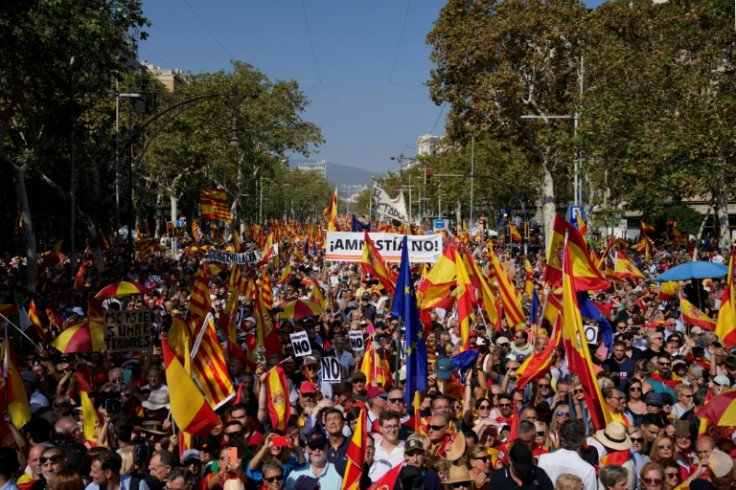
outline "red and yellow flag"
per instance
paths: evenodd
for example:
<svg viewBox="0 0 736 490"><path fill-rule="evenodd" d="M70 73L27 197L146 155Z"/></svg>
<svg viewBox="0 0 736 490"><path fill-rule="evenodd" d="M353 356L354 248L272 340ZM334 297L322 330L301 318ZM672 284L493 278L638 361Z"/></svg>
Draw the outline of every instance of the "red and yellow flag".
<svg viewBox="0 0 736 490"><path fill-rule="evenodd" d="M385 290L390 294L394 293L396 282L396 275L385 263L371 238L366 230L364 230L364 242L361 268L364 273L369 274L377 278Z"/></svg>
<svg viewBox="0 0 736 490"><path fill-rule="evenodd" d="M447 299L455 285L456 274L455 255L453 248L448 245L444 247L443 252L439 259L422 280L417 288L418 298L421 309L428 309Z"/></svg>
<svg viewBox="0 0 736 490"><path fill-rule="evenodd" d="M40 340L45 340L45 335L41 318L37 308L33 299L32 298L29 307L28 315L37 334Z"/></svg>
<svg viewBox="0 0 736 490"><path fill-rule="evenodd" d="M458 324L460 331L462 343L459 351L461 352L470 350L470 329L473 319L474 304L478 304L475 296L474 289L460 254L455 249L456 279L456 287L453 293L457 299L457 306Z"/></svg>
<svg viewBox="0 0 736 490"><path fill-rule="evenodd" d="M655 227L651 224L643 220L641 220L641 233L647 233L656 232Z"/></svg>
<svg viewBox="0 0 736 490"><path fill-rule="evenodd" d="M578 212L575 216L576 216L576 226L578 230L583 237L586 235L589 230L589 229L582 217L582 213Z"/></svg>
<svg viewBox="0 0 736 490"><path fill-rule="evenodd" d="M267 407L272 426L277 430L285 431L288 422L291 415L291 408L289 400L289 391L284 372L280 365L277 365L269 371L266 381L267 395Z"/></svg>
<svg viewBox="0 0 736 490"><path fill-rule="evenodd" d="M356 427L346 453L347 459L347 463L342 482L342 490L359 490L361 478L365 464L366 432L365 430L366 418L365 409L361 409L357 421Z"/></svg>
<svg viewBox="0 0 736 490"><path fill-rule="evenodd" d="M463 260L470 280L475 290L477 304L482 305L481 308L486 314L492 325L500 324L500 316L497 307L497 301L485 278L472 257L463 244Z"/></svg>
<svg viewBox="0 0 736 490"><path fill-rule="evenodd" d="M104 329L103 325L89 322L88 320L82 320L70 324L51 344L62 353L83 353L99 351L104 347Z"/></svg>
<svg viewBox="0 0 736 490"><path fill-rule="evenodd" d="M606 290L610 288L610 284L592 261L585 241L577 229L561 217L556 215L549 246L545 272L545 279L550 285L558 286L562 285L562 266L566 235L570 255L574 258L572 264L574 268L575 284L579 291Z"/></svg>
<svg viewBox="0 0 736 490"><path fill-rule="evenodd" d="M17 360L10 341L8 333L8 328L6 325L2 347L2 370L0 382L0 407L2 412L9 412L14 426L19 429L25 425L31 418L30 406L28 397L26 393L19 369Z"/></svg>
<svg viewBox="0 0 736 490"><path fill-rule="evenodd" d="M192 372L198 379L203 392L212 408L217 409L230 400L234 395L234 389L230 379L223 351L216 334L213 317L209 315L198 331L191 331L190 339L194 339L191 358ZM190 323L189 328L196 327Z"/></svg>
<svg viewBox="0 0 736 490"><path fill-rule="evenodd" d="M82 410L83 428L84 436L87 441L96 445L97 443L99 431L103 422L100 416L89 397L88 393L82 390L79 391L80 403Z"/></svg>
<svg viewBox="0 0 736 490"><path fill-rule="evenodd" d="M84 286L85 276L85 268L84 261L82 261L79 266L78 270L75 276L75 279L73 285L73 290L78 291L82 291Z"/></svg>
<svg viewBox="0 0 736 490"><path fill-rule="evenodd" d="M561 340L562 326L558 315L558 319L555 324L552 336L544 350L528 357L519 367L516 372L517 374L517 387L520 391L528 383L545 375L549 370L556 350Z"/></svg>
<svg viewBox="0 0 736 490"><path fill-rule="evenodd" d="M717 323L690 302L682 295L680 295L680 309L683 323L686 323L691 325L700 327L706 330L716 330Z"/></svg>
<svg viewBox="0 0 736 490"><path fill-rule="evenodd" d="M726 346L730 348L736 344L736 289L734 281L734 269L735 265L734 256L734 247L732 246L726 283L723 288L721 304L717 319L716 334L722 339Z"/></svg>
<svg viewBox="0 0 736 490"><path fill-rule="evenodd" d="M220 189L208 187L200 187L201 215L202 219L207 219L217 221L231 222L230 210L226 192L224 189Z"/></svg>
<svg viewBox="0 0 736 490"><path fill-rule="evenodd" d="M617 276L622 279L637 279L646 277L642 273L623 251L618 250L616 254L615 266L614 271Z"/></svg>
<svg viewBox="0 0 736 490"><path fill-rule="evenodd" d="M597 381L583 329L582 317L577 302L576 292L578 288L576 282L578 278L574 274L576 267L574 262L578 260L589 260L587 252L581 257L572 254L573 247L568 242L568 247L563 244L562 279L563 290L562 315L562 320L564 344L570 372L576 373L583 387L584 395L594 427L599 430L603 428L614 419L603 399L600 387Z"/></svg>
<svg viewBox="0 0 736 490"><path fill-rule="evenodd" d="M517 243L522 243L523 241L522 235L520 233L517 227L515 226L511 223L508 224L509 230L510 239Z"/></svg>
<svg viewBox="0 0 736 490"><path fill-rule="evenodd" d="M517 288L509 278L493 249L489 246L488 251L490 262L491 278L496 280L496 287L500 292L504 313L511 328L514 328L523 323L525 323L526 319L521 304L521 296Z"/></svg>
<svg viewBox="0 0 736 490"><path fill-rule="evenodd" d="M186 371L184 367L174 353L166 340L162 338L162 353L164 361L167 383L169 387L169 393L172 417L180 430L189 434L199 436L205 436L216 426L219 421L217 416L192 378Z"/></svg>
<svg viewBox="0 0 736 490"><path fill-rule="evenodd" d="M336 187L328 205L323 214L327 214L327 231L340 231L337 215L338 199L338 191Z"/></svg>

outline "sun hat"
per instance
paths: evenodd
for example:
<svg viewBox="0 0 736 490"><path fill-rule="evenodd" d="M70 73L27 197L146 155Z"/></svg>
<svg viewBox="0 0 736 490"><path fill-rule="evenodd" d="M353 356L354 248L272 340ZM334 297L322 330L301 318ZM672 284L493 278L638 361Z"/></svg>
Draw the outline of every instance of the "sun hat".
<svg viewBox="0 0 736 490"><path fill-rule="evenodd" d="M596 438L606 447L615 450L628 450L631 446L631 441L623 424L614 421L608 424L604 429L598 430L595 434Z"/></svg>

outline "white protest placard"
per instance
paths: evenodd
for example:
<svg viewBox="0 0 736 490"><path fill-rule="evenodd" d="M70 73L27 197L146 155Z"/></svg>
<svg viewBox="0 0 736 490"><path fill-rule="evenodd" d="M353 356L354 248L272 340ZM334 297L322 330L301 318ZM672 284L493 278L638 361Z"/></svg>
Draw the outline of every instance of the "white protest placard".
<svg viewBox="0 0 736 490"><path fill-rule="evenodd" d="M365 350L365 347L363 337L363 332L360 330L350 330L349 333L350 341L351 345L351 349L356 352L361 351L361 352Z"/></svg>
<svg viewBox="0 0 736 490"><path fill-rule="evenodd" d="M327 232L326 241L326 260L352 262L362 262L364 239L363 232ZM414 263L433 263L439 260L443 250L442 235L437 234L433 235L408 235L409 260ZM400 234L373 232L368 234L385 262L400 262L404 235Z"/></svg>
<svg viewBox="0 0 736 490"><path fill-rule="evenodd" d="M584 332L587 344L597 344L598 332L598 327L593 325L584 325Z"/></svg>
<svg viewBox="0 0 736 490"><path fill-rule="evenodd" d="M121 352L125 351L142 352L151 348L154 331L153 322L153 313L151 309L141 309L139 310L109 310L105 312L104 323L104 334L105 346L108 352Z"/></svg>
<svg viewBox="0 0 736 490"><path fill-rule="evenodd" d="M306 332L302 331L303 332L291 333L290 336L293 348L294 355L297 357L301 357L313 354L312 353L311 345Z"/></svg>
<svg viewBox="0 0 736 490"><path fill-rule="evenodd" d="M341 381L341 366L339 362L336 358L332 357L326 357L321 359L322 375L322 381L328 383L336 383Z"/></svg>

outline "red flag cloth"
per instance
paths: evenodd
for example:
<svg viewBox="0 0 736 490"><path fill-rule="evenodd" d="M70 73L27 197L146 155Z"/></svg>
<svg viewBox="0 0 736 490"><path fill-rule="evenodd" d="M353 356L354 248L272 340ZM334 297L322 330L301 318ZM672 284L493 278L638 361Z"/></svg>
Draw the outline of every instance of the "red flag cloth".
<svg viewBox="0 0 736 490"><path fill-rule="evenodd" d="M736 344L736 285L734 281L735 262L734 259L734 246L732 246L729 262L729 266L727 280L722 293L722 303L719 311L717 320L716 333L730 349Z"/></svg>
<svg viewBox="0 0 736 490"><path fill-rule="evenodd" d="M400 472L402 468L404 463L402 462L388 472L378 480L374 484L369 487L369 490L376 490L393 489L395 486Z"/></svg>
<svg viewBox="0 0 736 490"><path fill-rule="evenodd" d="M201 187L200 192L201 206L202 210L201 215L202 219L218 220L220 221L231 222L231 219L228 200L225 190L207 187Z"/></svg>
<svg viewBox="0 0 736 490"><path fill-rule="evenodd" d="M573 263L575 278L576 291L605 290L610 289L610 284L603 276L599 269L591 260L585 240L577 229L560 216L556 215L553 227L547 258L545 273L545 280L552 285L557 286L562 285L562 261L566 235L570 254L574 259Z"/></svg>
<svg viewBox="0 0 736 490"><path fill-rule="evenodd" d="M366 421L366 417L365 410L361 410L358 418L358 422L350 443L346 452L347 459L347 463L342 482L342 490L359 490L360 486L360 481L365 463L366 435L365 425Z"/></svg>
<svg viewBox="0 0 736 490"><path fill-rule="evenodd" d="M291 409L289 401L288 388L284 372L280 365L276 365L268 374L266 381L267 395L267 407L271 423L274 429L285 431L286 427L291 414Z"/></svg>

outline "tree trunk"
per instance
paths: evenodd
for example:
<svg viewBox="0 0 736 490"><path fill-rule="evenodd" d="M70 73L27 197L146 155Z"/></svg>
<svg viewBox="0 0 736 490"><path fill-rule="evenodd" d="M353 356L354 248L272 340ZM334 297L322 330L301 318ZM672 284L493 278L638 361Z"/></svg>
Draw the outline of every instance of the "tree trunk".
<svg viewBox="0 0 736 490"><path fill-rule="evenodd" d="M545 250L549 250L549 243L551 239L554 221L556 213L554 185L554 180L550 168L546 161L543 164L542 200L542 208L544 223L545 245Z"/></svg>
<svg viewBox="0 0 736 490"><path fill-rule="evenodd" d="M85 223L85 226L89 240L90 247L92 251L93 263L94 269L99 272L103 272L105 270L103 254L100 245L100 240L97 228L94 222L83 216L82 217Z"/></svg>
<svg viewBox="0 0 736 490"><path fill-rule="evenodd" d="M715 196L711 197L711 202L708 208L708 212L704 214L698 231L696 235L695 245L693 253L693 261L698 260L698 254L703 233L708 219L710 215L710 210L712 209L712 205L714 201Z"/></svg>
<svg viewBox="0 0 736 490"><path fill-rule="evenodd" d="M457 229L458 233L462 232L462 204L460 198L456 199L455 207L456 231Z"/></svg>
<svg viewBox="0 0 736 490"><path fill-rule="evenodd" d="M16 198L20 207L20 212L23 225L23 233L26 244L26 258L27 263L26 268L28 287L29 291L35 292L38 278L38 266L37 257L36 240L33 228L33 224L25 181L27 166L18 166L11 163L13 170L13 181L16 194Z"/></svg>
<svg viewBox="0 0 736 490"><path fill-rule="evenodd" d="M728 207L729 195L729 191L725 181L718 194L718 218L720 234L719 235L720 248L725 251L729 250L731 239L731 235L729 223Z"/></svg>

